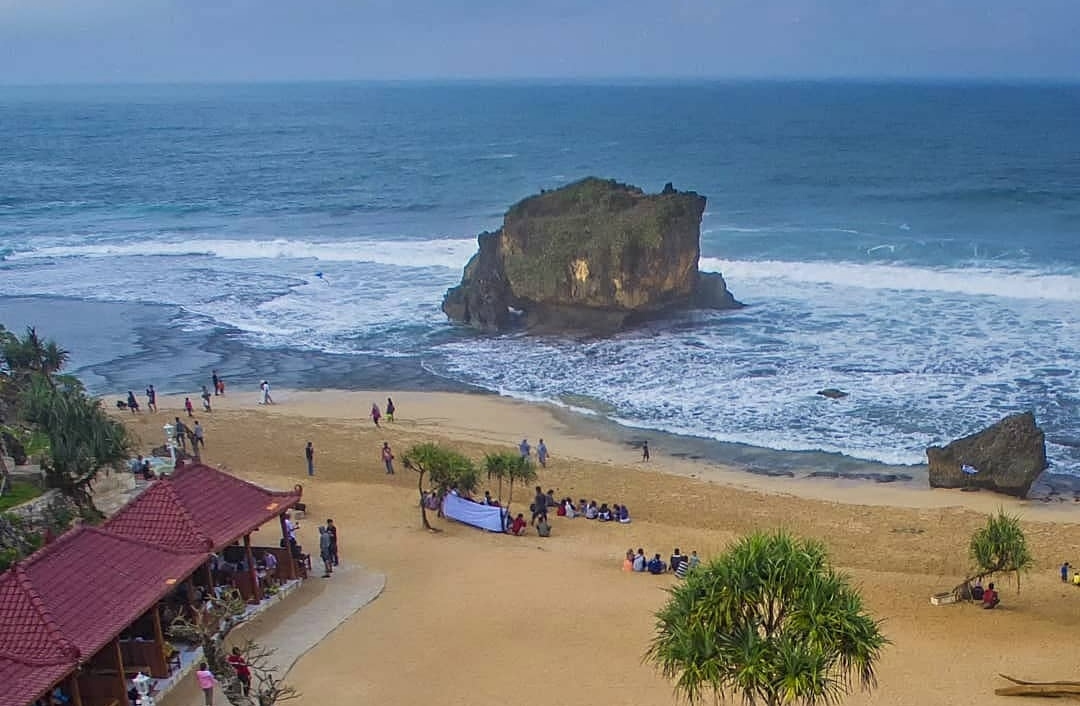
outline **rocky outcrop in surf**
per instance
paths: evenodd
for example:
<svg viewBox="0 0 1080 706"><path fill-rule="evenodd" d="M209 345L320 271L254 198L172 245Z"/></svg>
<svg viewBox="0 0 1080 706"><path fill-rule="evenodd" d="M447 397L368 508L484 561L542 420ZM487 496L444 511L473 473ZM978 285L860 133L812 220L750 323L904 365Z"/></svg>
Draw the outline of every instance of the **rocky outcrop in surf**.
<svg viewBox="0 0 1080 706"><path fill-rule="evenodd" d="M478 235L479 252L466 265L460 286L449 289L441 306L449 318L491 332L523 327L539 331L579 331L605 335L676 309L696 308L725 309L740 307L719 273L699 273L700 225L706 198L693 192L678 192L669 183L660 194L649 194L636 187L590 177L562 188L526 198L509 209L499 231Z"/></svg>
<svg viewBox="0 0 1080 706"><path fill-rule="evenodd" d="M1029 412L1010 416L978 433L956 440L944 447L931 446L926 450L929 466L929 482L931 487L952 488L983 488L1022 498L1026 497L1031 486L1047 466L1044 432L1037 425L1033 414Z"/></svg>

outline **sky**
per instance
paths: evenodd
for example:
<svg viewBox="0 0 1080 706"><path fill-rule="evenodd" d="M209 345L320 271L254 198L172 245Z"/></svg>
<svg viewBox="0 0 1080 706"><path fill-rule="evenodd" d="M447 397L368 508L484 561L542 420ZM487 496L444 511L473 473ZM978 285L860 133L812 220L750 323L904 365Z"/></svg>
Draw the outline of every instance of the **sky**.
<svg viewBox="0 0 1080 706"><path fill-rule="evenodd" d="M0 84L321 80L699 78L947 78L1080 80L1080 0L174 0L0 0Z"/></svg>

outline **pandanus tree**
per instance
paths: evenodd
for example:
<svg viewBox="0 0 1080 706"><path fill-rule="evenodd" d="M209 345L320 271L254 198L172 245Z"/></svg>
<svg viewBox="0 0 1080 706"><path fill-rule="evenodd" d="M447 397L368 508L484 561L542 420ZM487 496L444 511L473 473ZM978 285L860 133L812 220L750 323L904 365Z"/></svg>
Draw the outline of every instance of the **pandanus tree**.
<svg viewBox="0 0 1080 706"><path fill-rule="evenodd" d="M470 459L457 452L440 446L434 443L424 443L411 447L402 458L405 467L417 473L422 523L424 528L434 532L426 513L426 499L429 493L440 498L455 487L461 492L472 493L479 484L479 475L475 466ZM431 490L425 491L425 478Z"/></svg>
<svg viewBox="0 0 1080 706"><path fill-rule="evenodd" d="M512 503L512 496L515 483L526 486L536 481L537 477L537 473L535 467L529 459L518 454L507 454L508 459L507 461L506 474L509 481L509 498L508 502Z"/></svg>
<svg viewBox="0 0 1080 706"><path fill-rule="evenodd" d="M956 588L961 593L971 582L999 573L1015 573L1018 593L1020 589L1021 573L1029 568L1033 562L1019 518L1006 513L1003 508L999 508L998 513L987 518L986 525L979 529L973 534L969 544L969 554L976 571Z"/></svg>
<svg viewBox="0 0 1080 706"><path fill-rule="evenodd" d="M860 595L847 578L830 567L823 544L801 539L782 533L755 533L740 540L724 554L688 573L685 580L669 590L669 600L657 614L656 634L645 657L674 683L676 692L695 705L709 698L740 698L744 703L773 706L835 703L857 684L868 690L876 685L875 667L887 642L880 630L880 624L864 610Z"/></svg>
<svg viewBox="0 0 1080 706"><path fill-rule="evenodd" d="M523 468L527 462L519 453L512 451L503 451L485 454L484 465L489 485L493 481L498 481L498 497L501 504L502 500L503 480L510 480L511 484L515 482L528 482L532 479L523 477Z"/></svg>
<svg viewBox="0 0 1080 706"><path fill-rule="evenodd" d="M79 386L55 385L41 376L34 376L20 398L20 415L24 421L47 437L49 446L43 455L42 464L48 483L72 499L84 513L95 514L90 487L100 471L111 468L121 469L129 457L131 440L123 424L109 417L98 400L87 396Z"/></svg>

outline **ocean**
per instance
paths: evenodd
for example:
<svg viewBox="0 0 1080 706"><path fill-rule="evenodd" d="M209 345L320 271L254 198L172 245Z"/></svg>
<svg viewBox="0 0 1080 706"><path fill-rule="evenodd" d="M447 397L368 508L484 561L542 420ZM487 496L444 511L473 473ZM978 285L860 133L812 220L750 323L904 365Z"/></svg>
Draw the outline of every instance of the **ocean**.
<svg viewBox="0 0 1080 706"><path fill-rule="evenodd" d="M1032 409L1047 434L1052 471L1080 475L1080 85L673 82L602 84L514 83L16 87L0 88L0 323L16 328L31 323L73 351L73 368L97 392L197 389L218 368L234 390L256 395L257 380L268 377L277 387L478 390L551 403L646 434L663 432L706 441L775 462L810 459L825 468L856 462L905 466L925 463L924 447L971 433L1009 413ZM478 334L449 325L439 308L444 290L458 282L480 231L498 227L506 207L530 194L590 175L612 177L656 192L667 182L709 197L702 229L702 270L720 270L746 309L730 312L689 312L605 339ZM814 394L827 386L850 393L838 401Z"/></svg>

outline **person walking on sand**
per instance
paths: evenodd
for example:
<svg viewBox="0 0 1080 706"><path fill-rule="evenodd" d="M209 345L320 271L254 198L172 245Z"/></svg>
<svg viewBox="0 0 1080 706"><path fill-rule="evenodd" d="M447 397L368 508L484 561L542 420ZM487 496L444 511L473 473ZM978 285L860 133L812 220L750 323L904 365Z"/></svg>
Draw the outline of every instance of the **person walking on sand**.
<svg viewBox="0 0 1080 706"><path fill-rule="evenodd" d="M205 706L213 706L214 687L217 681L212 672L210 671L206 662L201 662L196 673L198 684L203 693Z"/></svg>
<svg viewBox="0 0 1080 706"><path fill-rule="evenodd" d="M338 530L332 519L327 519L326 527L327 531L331 538L331 558L333 566L335 567L339 566L339 555Z"/></svg>
<svg viewBox="0 0 1080 706"><path fill-rule="evenodd" d="M646 439L642 444L642 462L648 462L650 459L650 452L648 442Z"/></svg>
<svg viewBox="0 0 1080 706"><path fill-rule="evenodd" d="M138 413L139 409L139 405L133 391L128 390L127 407L133 414Z"/></svg>
<svg viewBox="0 0 1080 706"><path fill-rule="evenodd" d="M177 446L186 451L186 426L181 421L179 417L176 417L174 424L174 440Z"/></svg>
<svg viewBox="0 0 1080 706"><path fill-rule="evenodd" d="M194 445L196 452L201 447L205 450L205 444L204 431L197 418L194 422L193 432L194 440Z"/></svg>
<svg viewBox="0 0 1080 706"><path fill-rule="evenodd" d="M386 469L386 474L394 474L393 462L394 456L388 442L384 442L381 452L381 456Z"/></svg>
<svg viewBox="0 0 1080 706"><path fill-rule="evenodd" d="M330 578L332 571L331 539L326 526L319 526L320 540L319 538L320 556L324 566L324 571L323 578Z"/></svg>
<svg viewBox="0 0 1080 706"><path fill-rule="evenodd" d="M149 384L146 390L146 394L148 403L148 411L157 413L156 396L156 391L153 385Z"/></svg>
<svg viewBox="0 0 1080 706"><path fill-rule="evenodd" d="M206 386L203 384L201 395L204 411L208 413L212 412L211 405L211 395Z"/></svg>
<svg viewBox="0 0 1080 706"><path fill-rule="evenodd" d="M523 439L519 445L519 451L522 459L526 459L530 458L531 448L527 440L528 439Z"/></svg>
<svg viewBox="0 0 1080 706"><path fill-rule="evenodd" d="M534 503L532 507L532 516L530 521L530 525L534 525L537 519L541 518L546 520L547 514L546 510L547 506L547 495L543 493L541 486L536 486L535 489Z"/></svg>
<svg viewBox="0 0 1080 706"><path fill-rule="evenodd" d="M391 397L387 397L387 403L385 408L387 421L393 424L394 420L394 416L396 408Z"/></svg>
<svg viewBox="0 0 1080 706"><path fill-rule="evenodd" d="M270 393L270 385L267 380L263 380L260 385L262 392L262 404L266 405L270 405L274 404L273 400Z"/></svg>
<svg viewBox="0 0 1080 706"><path fill-rule="evenodd" d="M315 471L314 468L314 450L312 442L308 441L305 448L305 453L307 465L308 476L314 476Z"/></svg>
<svg viewBox="0 0 1080 706"><path fill-rule="evenodd" d="M234 668L237 678L241 685L242 694L249 697L251 686L251 673L250 668L243 656L240 648L234 646L230 654L227 658L228 663Z"/></svg>
<svg viewBox="0 0 1080 706"><path fill-rule="evenodd" d="M374 423L376 427L380 427L380 422L381 414L377 403L373 403L370 413L370 416Z"/></svg>
<svg viewBox="0 0 1080 706"><path fill-rule="evenodd" d="M193 405L189 397L185 397L184 407L186 411L189 418L193 417Z"/></svg>
<svg viewBox="0 0 1080 706"><path fill-rule="evenodd" d="M546 468L546 464L548 457L548 450L542 438L539 441L537 448L537 457L538 461L542 467Z"/></svg>
<svg viewBox="0 0 1080 706"><path fill-rule="evenodd" d="M219 385L220 378L219 377L216 369L212 371L212 386L214 389L214 396L218 395ZM204 388L205 391L205 385Z"/></svg>

